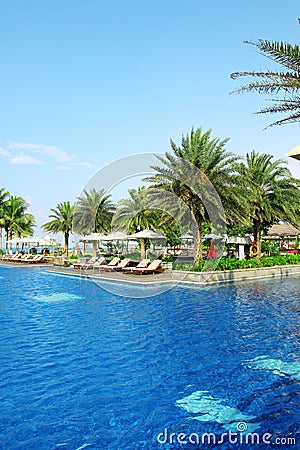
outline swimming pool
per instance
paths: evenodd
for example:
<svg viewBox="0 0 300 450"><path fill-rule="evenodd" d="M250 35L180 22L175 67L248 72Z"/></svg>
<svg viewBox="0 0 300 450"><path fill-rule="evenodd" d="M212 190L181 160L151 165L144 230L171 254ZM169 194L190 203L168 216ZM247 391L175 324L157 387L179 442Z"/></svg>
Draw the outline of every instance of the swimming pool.
<svg viewBox="0 0 300 450"><path fill-rule="evenodd" d="M129 299L112 295L89 280L54 275L37 268L1 268L0 336L1 342L0 391L1 404L0 449L102 449L239 448L270 448L270 445L248 446L244 444L193 445L203 433L214 433L219 437L225 432L243 424L252 432L272 434L272 439L279 437L296 437L299 431L300 387L299 339L300 335L299 279L295 277L267 281L194 288L178 287L152 298ZM184 437L178 438L178 433L185 433L189 440L183 445ZM285 448L300 448L300 436L297 446Z"/></svg>

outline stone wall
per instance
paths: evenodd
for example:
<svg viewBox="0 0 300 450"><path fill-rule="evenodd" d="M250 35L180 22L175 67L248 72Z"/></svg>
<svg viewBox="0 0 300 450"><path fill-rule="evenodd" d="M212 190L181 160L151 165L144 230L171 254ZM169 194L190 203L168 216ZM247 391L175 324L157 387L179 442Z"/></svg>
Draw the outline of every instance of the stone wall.
<svg viewBox="0 0 300 450"><path fill-rule="evenodd" d="M179 280L202 284L230 282L240 281L252 279L271 278L281 276L288 276L294 274L300 274L300 265L285 265L283 266L279 266L259 268L253 268L237 270L216 271L210 272L186 272L186 274L183 278L183 272L174 270L172 273L173 280Z"/></svg>

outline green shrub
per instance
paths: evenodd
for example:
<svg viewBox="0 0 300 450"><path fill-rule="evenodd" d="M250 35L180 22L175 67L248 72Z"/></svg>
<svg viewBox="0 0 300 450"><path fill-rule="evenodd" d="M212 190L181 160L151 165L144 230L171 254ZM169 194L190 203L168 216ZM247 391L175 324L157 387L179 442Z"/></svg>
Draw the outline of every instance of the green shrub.
<svg viewBox="0 0 300 450"><path fill-rule="evenodd" d="M264 256L259 260L252 258L248 260L240 260L235 258L231 258L221 257L217 266L216 270L220 271L227 270L234 270L251 268L268 267L283 265L300 264L300 254L278 255L280 254L272 256ZM198 272L203 270L204 261L191 270ZM205 270L209 271L211 266L213 268L213 261L211 261L211 264L206 265Z"/></svg>
<svg viewBox="0 0 300 450"><path fill-rule="evenodd" d="M162 260L164 262L170 262L174 263L176 261L176 257L175 257L171 255L167 255L163 257ZM159 257L158 259L160 259Z"/></svg>
<svg viewBox="0 0 300 450"><path fill-rule="evenodd" d="M173 264L173 270L177 270L190 271L192 270L192 268L191 264L188 263L178 262L175 261Z"/></svg>

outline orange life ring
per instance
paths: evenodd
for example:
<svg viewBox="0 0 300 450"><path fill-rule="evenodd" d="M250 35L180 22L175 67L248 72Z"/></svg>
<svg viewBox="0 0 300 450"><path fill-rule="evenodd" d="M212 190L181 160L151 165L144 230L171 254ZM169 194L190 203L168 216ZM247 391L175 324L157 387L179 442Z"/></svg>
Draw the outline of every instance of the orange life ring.
<svg viewBox="0 0 300 450"><path fill-rule="evenodd" d="M259 250L257 244L252 244L250 247L250 255L253 256L257 256L259 252Z"/></svg>

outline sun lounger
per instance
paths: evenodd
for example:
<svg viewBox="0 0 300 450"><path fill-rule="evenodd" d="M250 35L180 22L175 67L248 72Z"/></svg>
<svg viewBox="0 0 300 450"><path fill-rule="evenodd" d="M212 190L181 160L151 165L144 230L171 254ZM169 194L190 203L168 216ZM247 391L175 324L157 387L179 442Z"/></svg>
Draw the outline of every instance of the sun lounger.
<svg viewBox="0 0 300 450"><path fill-rule="evenodd" d="M98 269L100 274L101 267L105 266L107 265L107 261L106 261L105 257L100 257L92 266L94 274L97 268Z"/></svg>
<svg viewBox="0 0 300 450"><path fill-rule="evenodd" d="M85 266L91 266L96 263L97 259L96 257L92 257L87 261L83 261L79 260L75 263L72 264L74 269L78 268L80 269L84 267Z"/></svg>
<svg viewBox="0 0 300 450"><path fill-rule="evenodd" d="M12 262L17 262L23 255L21 253L17 253L12 255L6 255L8 256L4 259L7 261Z"/></svg>
<svg viewBox="0 0 300 450"><path fill-rule="evenodd" d="M23 254L25 255L21 255L20 258L17 258L16 261L17 262L19 263L26 262L29 260L33 260L35 257L33 255L29 254Z"/></svg>
<svg viewBox="0 0 300 450"><path fill-rule="evenodd" d="M125 273L133 273L133 270L136 269L143 268L147 268L151 262L149 259L143 259L134 267L126 267L122 269L122 272Z"/></svg>
<svg viewBox="0 0 300 450"><path fill-rule="evenodd" d="M1 260L7 261L11 260L14 255L6 254L4 254L1 258Z"/></svg>
<svg viewBox="0 0 300 450"><path fill-rule="evenodd" d="M139 275L147 274L162 273L164 269L162 267L162 261L160 260L155 260L151 262L151 263L148 267L142 268L135 268L133 269L133 273Z"/></svg>
<svg viewBox="0 0 300 450"><path fill-rule="evenodd" d="M32 258L24 259L23 262L27 264L33 264L42 263L46 262L44 255L36 255Z"/></svg>
<svg viewBox="0 0 300 450"><path fill-rule="evenodd" d="M20 259L20 257L21 259L23 255L20 253L16 253L18 254L13 255L12 254L10 259L14 261L16 261Z"/></svg>
<svg viewBox="0 0 300 450"><path fill-rule="evenodd" d="M110 270L118 265L120 261L120 258L118 257L114 257L107 265L103 265L98 269L105 270L110 271Z"/></svg>
<svg viewBox="0 0 300 450"><path fill-rule="evenodd" d="M129 265L131 261L130 258L124 258L124 259L120 261L117 265L111 266L107 265L105 269L104 267L104 270L109 271L120 271Z"/></svg>
<svg viewBox="0 0 300 450"><path fill-rule="evenodd" d="M101 258L96 258L96 260L91 262L88 261L87 263L83 264L80 266L80 270L83 270L94 269L94 266L99 267L106 264L106 261L104 257L99 257Z"/></svg>

